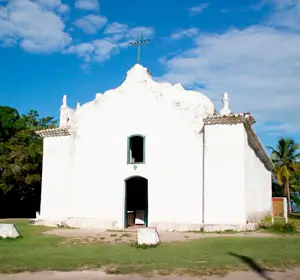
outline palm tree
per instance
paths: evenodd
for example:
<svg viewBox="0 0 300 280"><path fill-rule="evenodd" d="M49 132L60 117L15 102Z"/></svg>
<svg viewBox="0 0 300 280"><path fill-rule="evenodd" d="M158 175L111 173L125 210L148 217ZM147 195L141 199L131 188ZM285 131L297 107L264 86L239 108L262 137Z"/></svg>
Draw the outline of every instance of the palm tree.
<svg viewBox="0 0 300 280"><path fill-rule="evenodd" d="M291 201L290 197L291 181L292 177L293 179L293 174L297 169L299 165L300 153L299 149L299 145L295 143L293 139L287 138L279 138L276 148L268 147L271 151L271 159L275 167L273 171L275 177L279 185L284 188L284 193L288 200L289 209L288 207L289 215L291 212ZM294 183L293 186L294 188Z"/></svg>

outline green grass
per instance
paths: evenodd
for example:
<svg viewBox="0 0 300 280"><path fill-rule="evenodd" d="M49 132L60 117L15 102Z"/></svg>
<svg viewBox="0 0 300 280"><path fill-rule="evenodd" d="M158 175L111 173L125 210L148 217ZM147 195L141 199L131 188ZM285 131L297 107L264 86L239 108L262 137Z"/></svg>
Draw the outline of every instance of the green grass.
<svg viewBox="0 0 300 280"><path fill-rule="evenodd" d="M285 223L285 219L281 218L276 218L274 219L274 223L272 226L271 218L268 218L263 221L260 225L260 229L264 231L272 233L285 234L293 234L300 235L300 213L295 213L291 215L290 215L288 219L288 224Z"/></svg>
<svg viewBox="0 0 300 280"><path fill-rule="evenodd" d="M175 271L185 273L202 275L223 273L238 269L247 269L248 265L239 257L229 254L233 253L248 257L264 267L269 269L276 268L285 268L295 266L300 266L300 239L296 236L267 238L229 237L205 238L198 240L169 244L162 244L154 248L141 248L127 244L103 244L67 245L62 238L41 234L46 228L27 225L27 223L18 221L16 225L23 238L15 240L0 240L0 272L7 273L26 271L92 269L101 267L112 273L149 273L154 271L165 274Z"/></svg>

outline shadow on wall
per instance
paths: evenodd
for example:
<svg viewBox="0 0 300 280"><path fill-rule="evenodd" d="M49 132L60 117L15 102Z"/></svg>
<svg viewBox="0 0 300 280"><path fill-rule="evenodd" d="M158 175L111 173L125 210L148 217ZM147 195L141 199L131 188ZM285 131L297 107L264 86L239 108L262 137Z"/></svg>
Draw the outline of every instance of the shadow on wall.
<svg viewBox="0 0 300 280"><path fill-rule="evenodd" d="M267 280L272 280L272 278L268 277L267 274L266 270L265 270L251 258L246 256L241 255L230 252L228 254L231 256L235 257L239 259L244 263L247 265L255 272L263 278Z"/></svg>

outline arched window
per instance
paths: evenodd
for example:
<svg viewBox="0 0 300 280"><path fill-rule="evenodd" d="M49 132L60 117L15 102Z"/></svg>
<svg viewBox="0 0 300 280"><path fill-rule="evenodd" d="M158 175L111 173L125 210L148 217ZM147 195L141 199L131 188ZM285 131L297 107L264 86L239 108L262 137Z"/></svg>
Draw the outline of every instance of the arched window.
<svg viewBox="0 0 300 280"><path fill-rule="evenodd" d="M127 154L127 163L129 164L144 163L145 161L145 137L141 135L130 135L132 136L128 137Z"/></svg>

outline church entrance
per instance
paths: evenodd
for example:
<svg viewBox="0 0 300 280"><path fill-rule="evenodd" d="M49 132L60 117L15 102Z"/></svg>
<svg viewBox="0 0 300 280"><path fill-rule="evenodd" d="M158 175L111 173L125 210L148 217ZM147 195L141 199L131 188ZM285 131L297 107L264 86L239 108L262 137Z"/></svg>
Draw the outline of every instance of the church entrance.
<svg viewBox="0 0 300 280"><path fill-rule="evenodd" d="M145 178L139 176L135 176L125 180L125 206L124 213L125 219L124 223L126 229L128 227L139 226L148 226L148 180Z"/></svg>

